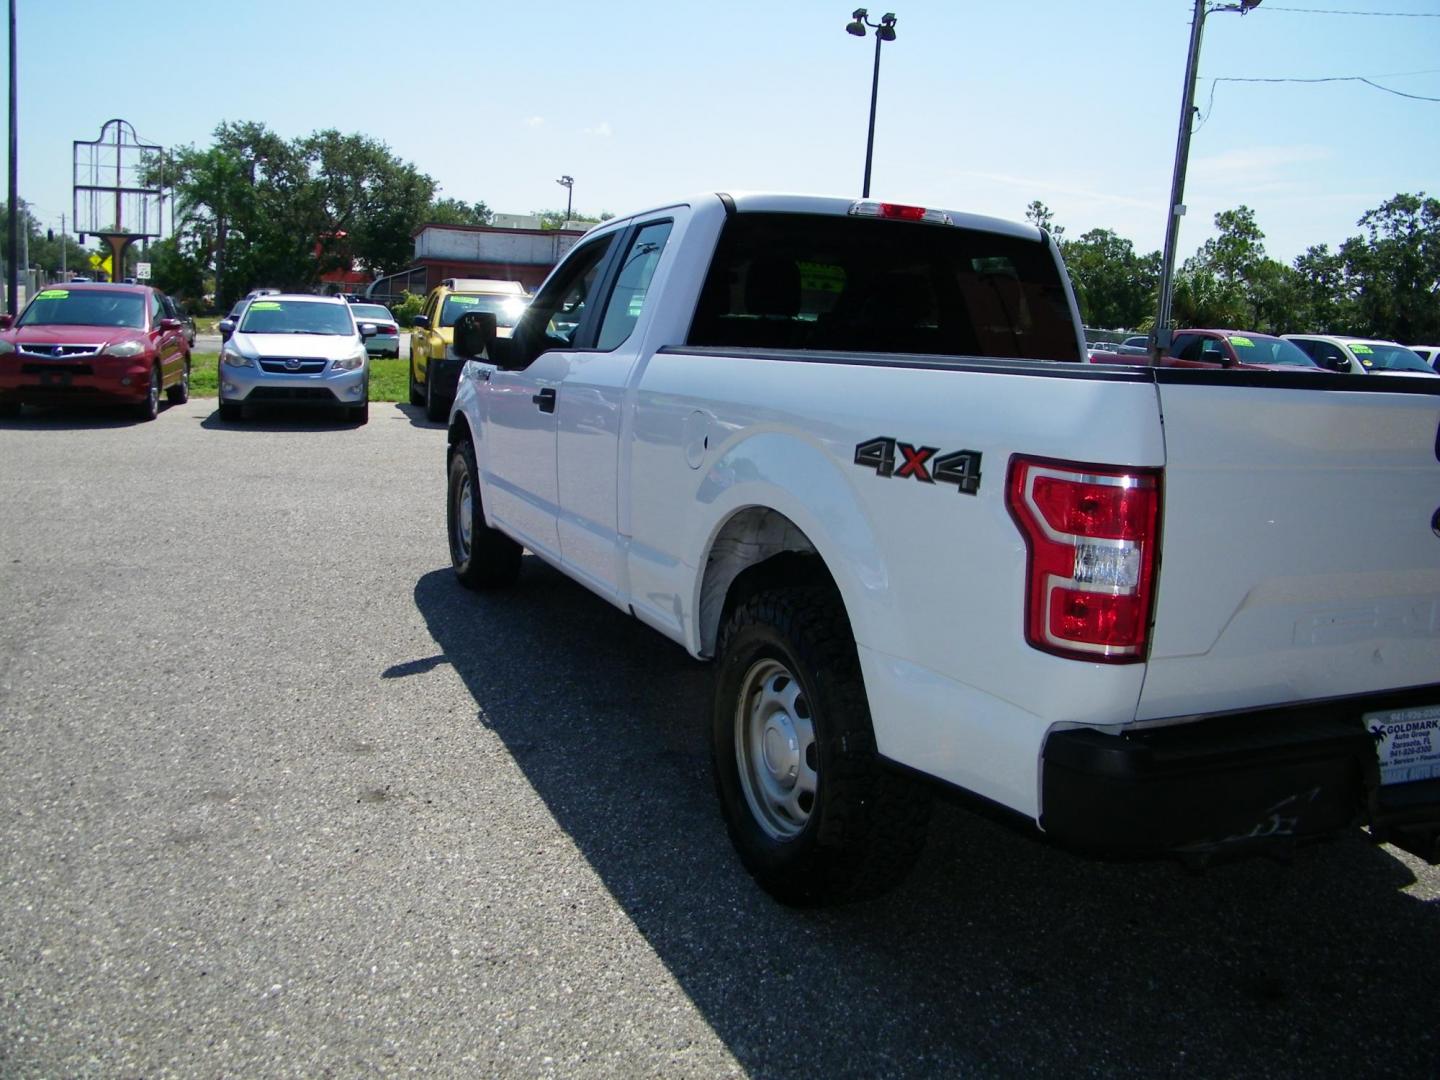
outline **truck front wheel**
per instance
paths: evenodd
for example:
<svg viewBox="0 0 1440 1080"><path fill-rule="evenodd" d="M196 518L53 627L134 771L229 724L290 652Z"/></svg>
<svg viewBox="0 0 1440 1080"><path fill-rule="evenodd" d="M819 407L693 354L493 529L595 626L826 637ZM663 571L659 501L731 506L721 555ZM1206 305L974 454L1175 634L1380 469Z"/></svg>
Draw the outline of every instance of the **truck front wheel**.
<svg viewBox="0 0 1440 1080"><path fill-rule="evenodd" d="M930 795L915 782L882 768L877 759L873 731L854 643L838 595L825 587L785 587L755 593L735 610L721 631L712 731L712 755L717 789L729 834L746 868L767 891L783 902L801 907L837 903L877 896L904 877L922 850L930 816Z"/></svg>
<svg viewBox="0 0 1440 1080"><path fill-rule="evenodd" d="M473 444L464 440L451 452L447 504L448 535L453 568L461 583L472 589L496 588L512 584L519 575L523 550L520 545L496 530L485 525L478 482L478 470Z"/></svg>

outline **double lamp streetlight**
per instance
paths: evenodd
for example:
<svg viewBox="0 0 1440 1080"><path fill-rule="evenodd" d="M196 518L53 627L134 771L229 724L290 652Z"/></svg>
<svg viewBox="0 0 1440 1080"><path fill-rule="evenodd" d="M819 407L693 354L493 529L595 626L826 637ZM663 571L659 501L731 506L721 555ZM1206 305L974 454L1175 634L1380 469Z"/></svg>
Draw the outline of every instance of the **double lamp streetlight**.
<svg viewBox="0 0 1440 1080"><path fill-rule="evenodd" d="M876 114L881 47L884 42L895 40L896 14L890 13L883 15L878 23L869 21L867 8L858 8L852 14L852 20L846 27L848 34L864 38L867 26L875 30L875 54L862 197L868 198L870 193L871 172Z"/></svg>

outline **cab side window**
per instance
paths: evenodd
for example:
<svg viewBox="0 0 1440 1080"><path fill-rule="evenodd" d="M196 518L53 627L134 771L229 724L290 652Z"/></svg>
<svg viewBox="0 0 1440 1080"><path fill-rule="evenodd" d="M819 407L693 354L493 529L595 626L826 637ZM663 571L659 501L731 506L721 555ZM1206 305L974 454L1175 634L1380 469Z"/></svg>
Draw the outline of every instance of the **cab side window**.
<svg viewBox="0 0 1440 1080"><path fill-rule="evenodd" d="M1195 334L1182 334L1177 336L1172 340L1171 354L1180 359L1190 361L1200 361L1203 340Z"/></svg>
<svg viewBox="0 0 1440 1080"><path fill-rule="evenodd" d="M645 225L637 233L626 251L604 312L596 347L600 350L609 351L619 346L629 337L643 308L648 289L673 223L666 221Z"/></svg>
<svg viewBox="0 0 1440 1080"><path fill-rule="evenodd" d="M595 239L573 250L557 272L530 304L513 332L511 349L514 367L526 367L543 352L554 349L570 349L580 331L604 260L615 234Z"/></svg>

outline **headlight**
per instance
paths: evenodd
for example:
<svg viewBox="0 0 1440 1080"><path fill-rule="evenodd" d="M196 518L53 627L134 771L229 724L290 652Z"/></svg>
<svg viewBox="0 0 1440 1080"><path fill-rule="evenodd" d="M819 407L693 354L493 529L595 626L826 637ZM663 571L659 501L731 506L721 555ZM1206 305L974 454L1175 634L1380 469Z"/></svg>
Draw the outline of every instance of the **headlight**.
<svg viewBox="0 0 1440 1080"><path fill-rule="evenodd" d="M132 357L144 352L146 347L144 343L136 340L129 340L107 346L103 351L104 355L115 357Z"/></svg>
<svg viewBox="0 0 1440 1080"><path fill-rule="evenodd" d="M222 350L221 359L223 365L240 368L254 366L254 362L251 358L229 348Z"/></svg>
<svg viewBox="0 0 1440 1080"><path fill-rule="evenodd" d="M365 362L367 357L367 352L362 346L358 351L347 356L333 361L331 366L333 371L351 371L359 369Z"/></svg>

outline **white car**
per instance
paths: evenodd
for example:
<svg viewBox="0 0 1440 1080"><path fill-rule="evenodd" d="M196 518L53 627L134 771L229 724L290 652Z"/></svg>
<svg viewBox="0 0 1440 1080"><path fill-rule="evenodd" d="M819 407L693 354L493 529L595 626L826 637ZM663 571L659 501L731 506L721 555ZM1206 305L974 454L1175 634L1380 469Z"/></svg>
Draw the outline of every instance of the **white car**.
<svg viewBox="0 0 1440 1080"><path fill-rule="evenodd" d="M1334 335L1287 334L1282 336L1295 344L1322 368L1333 372L1395 376L1434 376L1438 373L1410 349L1393 341Z"/></svg>
<svg viewBox="0 0 1440 1080"><path fill-rule="evenodd" d="M1410 345L1410 350L1418 355L1433 368L1440 372L1440 346L1434 345Z"/></svg>
<svg viewBox="0 0 1440 1080"><path fill-rule="evenodd" d="M349 304L340 298L305 295L268 294L249 300L237 323L227 319L218 325L226 340L219 359L219 411L222 421L240 421L247 405L343 408L351 421L362 424L368 421L368 352L365 341L377 332L373 322L357 323Z"/></svg>

